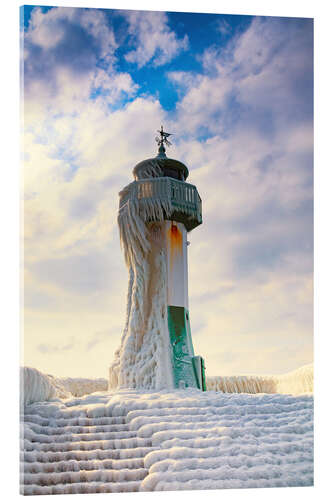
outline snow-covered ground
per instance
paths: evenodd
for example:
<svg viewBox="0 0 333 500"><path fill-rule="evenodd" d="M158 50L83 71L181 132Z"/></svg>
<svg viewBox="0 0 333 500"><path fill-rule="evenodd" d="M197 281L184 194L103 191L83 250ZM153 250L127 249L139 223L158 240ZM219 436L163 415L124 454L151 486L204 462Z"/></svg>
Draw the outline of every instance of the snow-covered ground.
<svg viewBox="0 0 333 500"><path fill-rule="evenodd" d="M22 416L22 449L21 454L22 492L29 495L38 494L205 489L291 486L309 486L313 484L313 398L310 393L296 396L284 394L241 394L188 389L168 391L119 390L115 392L101 392L80 397L58 398L26 404Z"/></svg>

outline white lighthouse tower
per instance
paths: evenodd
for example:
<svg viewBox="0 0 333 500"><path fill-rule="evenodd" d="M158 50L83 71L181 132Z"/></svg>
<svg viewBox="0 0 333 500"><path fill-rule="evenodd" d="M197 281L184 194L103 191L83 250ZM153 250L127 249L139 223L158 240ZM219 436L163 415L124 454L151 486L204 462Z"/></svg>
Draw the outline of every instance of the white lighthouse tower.
<svg viewBox="0 0 333 500"><path fill-rule="evenodd" d="M118 219L121 240L129 273L129 281L126 323L120 347L115 354L115 358L110 368L110 387L127 387L152 389L196 387L205 391L204 361L200 356L195 356L191 335L188 296L188 286L187 233L202 223L201 200L196 187L186 182L188 175L188 169L182 162L166 157L165 144L170 145L168 138L171 134L165 133L162 126L157 139L159 147L157 156L139 163L133 168L134 181L120 192L119 214Z"/></svg>

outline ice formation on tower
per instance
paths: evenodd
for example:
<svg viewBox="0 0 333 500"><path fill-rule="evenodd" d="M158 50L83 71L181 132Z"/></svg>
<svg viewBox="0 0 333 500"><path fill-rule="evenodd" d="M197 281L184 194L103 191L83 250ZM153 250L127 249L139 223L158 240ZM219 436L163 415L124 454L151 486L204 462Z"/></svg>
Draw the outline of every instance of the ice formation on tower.
<svg viewBox="0 0 333 500"><path fill-rule="evenodd" d="M166 257L161 240L161 228L158 222L163 220L164 214L171 215L171 206L168 200L159 199L143 198L138 201L133 192L136 185L132 183L120 192L121 199L128 198L119 211L118 222L121 243L129 273L126 320L120 347L115 353L115 357L109 372L109 380L110 388L122 387L156 389L168 388L173 387L172 379L171 356L167 321L166 298ZM158 175L161 169L158 159L147 162L147 168L141 171L139 179L146 179Z"/></svg>
<svg viewBox="0 0 333 500"><path fill-rule="evenodd" d="M186 182L189 173L187 168L182 162L166 157L164 145L171 145L167 138L170 134L163 131L162 126L157 139L159 148L157 157L138 162L133 171L135 180L120 192L120 199L118 221L121 243L129 273L126 321L121 343L110 368L109 379L110 388L160 389L166 388L196 387L205 390L203 358L195 356L191 336L188 304L187 263L187 233L202 223L201 200L196 187Z"/></svg>

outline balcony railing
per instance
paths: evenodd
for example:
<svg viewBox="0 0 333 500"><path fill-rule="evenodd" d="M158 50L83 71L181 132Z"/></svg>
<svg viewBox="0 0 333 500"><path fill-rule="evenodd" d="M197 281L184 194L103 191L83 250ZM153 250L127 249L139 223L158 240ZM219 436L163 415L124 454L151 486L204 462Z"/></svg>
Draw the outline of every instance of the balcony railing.
<svg viewBox="0 0 333 500"><path fill-rule="evenodd" d="M120 210L126 204L129 199L141 200L145 199L169 201L173 209L172 220L178 220L182 222L186 225L188 230L192 229L202 222L202 210L201 199L195 186L185 182L168 177L158 177L149 179L135 181L128 185L120 194L120 201L119 206Z"/></svg>

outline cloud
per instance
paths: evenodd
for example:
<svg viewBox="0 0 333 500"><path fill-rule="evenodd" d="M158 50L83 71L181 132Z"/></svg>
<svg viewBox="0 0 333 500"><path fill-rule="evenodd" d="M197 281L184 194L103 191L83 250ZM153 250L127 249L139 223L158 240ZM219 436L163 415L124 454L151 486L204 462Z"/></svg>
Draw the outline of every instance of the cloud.
<svg viewBox="0 0 333 500"><path fill-rule="evenodd" d="M86 350L89 351L93 349L98 345L102 344L103 343L115 333L119 334L118 329L119 328L115 328L117 329L100 331L96 332L92 335L91 336L89 341L86 345Z"/></svg>
<svg viewBox="0 0 333 500"><path fill-rule="evenodd" d="M293 366L305 364L312 356L313 319L312 314L313 279L311 271L300 272L292 260L276 271L271 269L262 274L260 279L248 274L232 281L233 285L220 290L209 297L202 308L201 292L197 290L198 295L190 300L191 326L196 350L205 357L208 373L212 374L227 373L237 374L249 372L256 373L281 373ZM211 280L205 265L197 273L205 277L205 287L209 290ZM237 353L237 359L222 362L222 358L229 353ZM190 270L190 280L194 289L195 280ZM195 331L198 322L199 330ZM285 356L280 354L285 350Z"/></svg>
<svg viewBox="0 0 333 500"><path fill-rule="evenodd" d="M230 34L232 30L232 29L229 23L224 19L221 19L217 24L217 28L220 33L224 36Z"/></svg>
<svg viewBox="0 0 333 500"><path fill-rule="evenodd" d="M64 352L72 350L77 347L77 343L75 342L73 338L72 338L69 343L68 343L64 345L52 345L44 343L40 344L37 346L37 350L43 354L60 354Z"/></svg>
<svg viewBox="0 0 333 500"><path fill-rule="evenodd" d="M117 272L117 266L112 266L111 258L104 254L91 252L85 255L76 255L65 258L41 260L31 265L30 269L37 277L42 282L50 282L65 291L69 290L76 293L83 294L91 294L107 290L110 285L110 280L116 282L119 275Z"/></svg>
<svg viewBox="0 0 333 500"><path fill-rule="evenodd" d="M131 63L135 63L140 69L150 62L155 66L161 66L169 62L177 56L180 52L188 49L189 45L188 36L186 35L182 38L178 38L175 32L171 30L168 24L168 19L167 14L163 12L133 11L128 11L125 15L129 25L128 31L137 49L129 51L124 58Z"/></svg>
<svg viewBox="0 0 333 500"><path fill-rule="evenodd" d="M184 97L177 105L177 121L179 130L183 129L192 135L204 128L211 134L230 135L235 129L256 130L270 139L274 138L275 131L285 127L302 123L307 120L311 123L313 110L313 82L312 78L313 68L313 41L312 20L270 18L254 18L249 28L243 33L232 39L225 48L208 47L202 57L204 72L200 77L195 75L182 78L182 83L186 90ZM170 78L175 81L173 73ZM177 84L181 83L179 78Z"/></svg>
<svg viewBox="0 0 333 500"><path fill-rule="evenodd" d="M109 63L113 60L114 52L117 47L113 30L108 24L106 14L101 10L61 7L57 7L44 12L39 8L35 8L32 12L28 29L25 35L25 68L28 76L34 78L38 75L45 78L50 78L50 74L43 74L45 69L53 72L60 66L68 67L71 72L84 73L92 69L98 59L102 59ZM42 58L37 61L33 61L32 56L37 53Z"/></svg>
<svg viewBox="0 0 333 500"><path fill-rule="evenodd" d="M118 47L113 29L104 10L59 7L55 7L43 13L40 8L35 8L32 13L28 28L24 36L24 80L26 112L36 115L44 106L58 113L65 111L79 112L83 100L87 99L93 94L102 94L109 104L115 104L119 99L133 96L137 90L137 86L129 74L115 71L114 64L116 60L115 52Z"/></svg>
<svg viewBox="0 0 333 500"><path fill-rule="evenodd" d="M130 74L126 73L121 73L113 71L106 71L102 69L97 69L93 83L94 92L97 93L104 98L107 103L111 105L118 102L123 97L129 98L135 96L139 86L135 84Z"/></svg>

